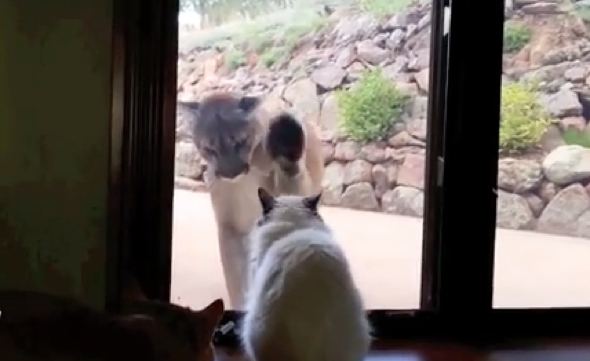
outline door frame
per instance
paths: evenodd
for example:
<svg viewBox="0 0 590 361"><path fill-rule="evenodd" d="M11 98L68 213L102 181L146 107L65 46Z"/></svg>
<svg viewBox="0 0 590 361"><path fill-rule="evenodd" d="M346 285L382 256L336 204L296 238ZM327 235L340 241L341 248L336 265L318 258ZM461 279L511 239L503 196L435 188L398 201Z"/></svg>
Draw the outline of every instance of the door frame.
<svg viewBox="0 0 590 361"><path fill-rule="evenodd" d="M493 194L497 178L501 45L504 0L485 1L478 5L479 11L486 13L486 17L473 17L470 0L453 0L449 45L442 41L442 10L445 0L433 0L435 30L432 34L431 93L429 117L430 128L427 172L428 177L422 273L422 309L413 311L371 310L368 315L375 328L377 338L450 339L480 343L523 337L590 335L590 329L586 324L590 316L590 308L518 310L492 309L493 272L496 200ZM172 253L172 229L178 39L178 0L128 0L114 2L113 33L113 78L109 186L109 214L107 250L107 308L117 310L122 274L127 271L135 276L149 298L170 301ZM467 198L462 190L464 166L473 154L464 149L478 149L481 162L468 164L477 184ZM465 50L491 63L482 74L480 61L466 61ZM240 312L227 312L223 322L236 322L240 316ZM220 343L237 342L236 335L221 333ZM479 114L476 123L466 108L476 103ZM464 228L466 218L477 232L466 236ZM471 41L473 28L487 29L478 34L479 42ZM489 89L491 95L483 98L473 89Z"/></svg>

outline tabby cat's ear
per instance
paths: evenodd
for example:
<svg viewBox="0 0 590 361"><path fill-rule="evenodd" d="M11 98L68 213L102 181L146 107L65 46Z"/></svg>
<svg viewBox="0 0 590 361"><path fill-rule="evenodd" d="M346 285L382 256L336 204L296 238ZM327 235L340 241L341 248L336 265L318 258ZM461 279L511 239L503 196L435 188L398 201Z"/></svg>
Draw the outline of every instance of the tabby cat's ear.
<svg viewBox="0 0 590 361"><path fill-rule="evenodd" d="M258 188L258 195L260 203L262 207L263 215L270 213L275 206L275 198L264 189L262 188Z"/></svg>
<svg viewBox="0 0 590 361"><path fill-rule="evenodd" d="M217 299L210 304L199 312L205 319L207 324L207 327L212 330L218 325L222 317L225 310L224 303L222 299Z"/></svg>
<svg viewBox="0 0 590 361"><path fill-rule="evenodd" d="M144 293L141 289L135 277L127 273L123 276L122 285L122 299L128 301L143 301L148 300Z"/></svg>
<svg viewBox="0 0 590 361"><path fill-rule="evenodd" d="M316 212L321 198L322 192L321 192L316 195L307 197L304 198L303 203L305 207L314 212Z"/></svg>

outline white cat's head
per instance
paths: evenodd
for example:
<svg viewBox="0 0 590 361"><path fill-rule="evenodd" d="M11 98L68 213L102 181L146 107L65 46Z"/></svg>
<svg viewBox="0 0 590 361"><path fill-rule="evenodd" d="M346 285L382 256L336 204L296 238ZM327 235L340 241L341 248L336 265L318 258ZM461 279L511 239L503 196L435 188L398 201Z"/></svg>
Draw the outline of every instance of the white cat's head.
<svg viewBox="0 0 590 361"><path fill-rule="evenodd" d="M314 223L323 223L323 218L318 214L318 209L321 193L311 196L306 197L294 195L285 195L274 197L262 188L258 188L258 196L262 209L262 214L257 222L257 226L261 226L268 223L289 223L303 225Z"/></svg>

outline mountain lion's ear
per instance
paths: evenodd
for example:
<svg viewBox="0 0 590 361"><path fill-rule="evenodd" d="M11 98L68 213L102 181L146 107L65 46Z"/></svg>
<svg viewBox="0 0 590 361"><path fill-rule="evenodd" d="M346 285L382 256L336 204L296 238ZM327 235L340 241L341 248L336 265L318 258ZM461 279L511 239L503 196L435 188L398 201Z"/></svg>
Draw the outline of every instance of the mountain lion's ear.
<svg viewBox="0 0 590 361"><path fill-rule="evenodd" d="M251 96L244 96L240 98L239 102L239 106L241 110L247 113L251 113L252 112L257 108L260 103L260 99L259 97Z"/></svg>
<svg viewBox="0 0 590 361"><path fill-rule="evenodd" d="M303 203L305 207L314 212L317 212L318 207L320 199L321 199L322 192L321 192L316 195L307 197L304 198Z"/></svg>
<svg viewBox="0 0 590 361"><path fill-rule="evenodd" d="M187 102L179 101L178 100L177 105L180 109L182 109L194 112L199 110L200 106L200 103L196 101Z"/></svg>
<svg viewBox="0 0 590 361"><path fill-rule="evenodd" d="M262 188L258 188L258 195L263 212L263 216L271 212L275 205L275 201L274 197L267 192L267 191Z"/></svg>

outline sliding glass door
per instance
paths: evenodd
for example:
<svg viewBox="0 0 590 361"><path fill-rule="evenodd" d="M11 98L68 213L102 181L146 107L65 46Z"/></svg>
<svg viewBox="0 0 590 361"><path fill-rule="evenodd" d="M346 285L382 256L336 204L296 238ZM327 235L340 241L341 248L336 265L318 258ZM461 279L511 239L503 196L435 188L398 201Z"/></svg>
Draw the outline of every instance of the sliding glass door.
<svg viewBox="0 0 590 361"><path fill-rule="evenodd" d="M586 85L585 48L579 46L580 61L559 58L560 45L542 32L569 31L569 40L585 26L568 12L563 23L551 18L565 15L561 8L539 13L547 3L505 4L500 0L474 3L466 0L395 2L368 1L306 4L295 1L252 8L202 9L181 2L180 18L177 6L153 1L136 2L126 10L133 21L123 28L125 103L126 114L121 131L125 190L120 209L125 248L121 266L132 270L143 283L150 285L153 294L197 309L215 297L229 298L215 232L216 225L204 180L207 163L191 140L189 122L173 113L176 100L199 100L211 91L232 91L259 96L277 109L286 108L318 127L325 167L322 213L346 252L377 337L486 337L543 333L541 328L530 326L541 318L565 325L583 320L583 309L548 311L549 307L586 306L584 280L585 241L562 236L584 238L586 208L585 153ZM235 341L241 314L240 308L231 309L220 326L218 342ZM531 141L559 131L560 138L547 148ZM558 235L518 233L531 230ZM505 310L518 307L545 309L529 310Z"/></svg>

